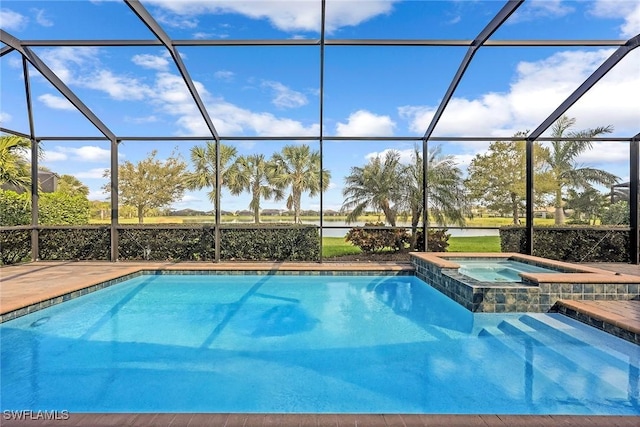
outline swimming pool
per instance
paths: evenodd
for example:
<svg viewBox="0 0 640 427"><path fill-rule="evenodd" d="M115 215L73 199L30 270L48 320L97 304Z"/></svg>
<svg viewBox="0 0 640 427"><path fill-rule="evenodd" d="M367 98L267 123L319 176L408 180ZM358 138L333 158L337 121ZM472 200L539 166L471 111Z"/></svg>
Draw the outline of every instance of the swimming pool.
<svg viewBox="0 0 640 427"><path fill-rule="evenodd" d="M88 295L0 324L2 409L56 409L74 412L253 412L587 414L638 414L639 347L557 314L473 314L413 276L250 276L144 275Z"/></svg>

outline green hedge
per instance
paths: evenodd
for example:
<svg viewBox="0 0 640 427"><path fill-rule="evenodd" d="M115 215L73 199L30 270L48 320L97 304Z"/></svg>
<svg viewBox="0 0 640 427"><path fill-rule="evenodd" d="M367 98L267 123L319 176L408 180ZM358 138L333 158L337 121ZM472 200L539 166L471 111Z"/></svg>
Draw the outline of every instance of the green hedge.
<svg viewBox="0 0 640 427"><path fill-rule="evenodd" d="M320 240L317 226L309 225L270 225L266 227L262 225L238 225L236 226L226 226L221 229L221 260L274 261L318 261L320 256Z"/></svg>
<svg viewBox="0 0 640 427"><path fill-rule="evenodd" d="M221 229L221 260L282 261L318 261L320 255L318 226L288 225L277 226L249 225L227 226ZM213 227L157 225L118 226L118 244L119 260L127 261L138 260L169 261L215 261L215 236ZM110 260L110 226L99 227L55 227L39 229L39 258L43 260ZM11 264L30 260L31 230L0 230L1 258L2 264Z"/></svg>
<svg viewBox="0 0 640 427"><path fill-rule="evenodd" d="M118 251L120 260L143 260L166 261L207 261L215 259L214 236L214 229L209 227L194 227L174 226L162 225L120 226L118 230Z"/></svg>
<svg viewBox="0 0 640 427"><path fill-rule="evenodd" d="M103 227L81 228L72 228L68 227L62 228L47 228L39 230L39 259L44 260L110 260L110 230L108 226Z"/></svg>
<svg viewBox="0 0 640 427"><path fill-rule="evenodd" d="M31 231L27 229L13 229L11 230L0 230L0 261L2 265L6 265L29 261L31 260Z"/></svg>
<svg viewBox="0 0 640 427"><path fill-rule="evenodd" d="M533 255L551 259L572 262L630 262L630 233L627 227L619 229L577 226L567 227L542 226L534 228L533 249ZM509 252L526 253L526 229L520 225L500 228L501 252Z"/></svg>

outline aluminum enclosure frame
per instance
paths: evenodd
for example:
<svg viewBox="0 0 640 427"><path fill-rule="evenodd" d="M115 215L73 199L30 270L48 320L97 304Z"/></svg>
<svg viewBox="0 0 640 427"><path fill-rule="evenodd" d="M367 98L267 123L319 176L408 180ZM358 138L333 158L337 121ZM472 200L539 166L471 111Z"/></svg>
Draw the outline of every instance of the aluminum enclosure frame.
<svg viewBox="0 0 640 427"><path fill-rule="evenodd" d="M320 39L243 40L173 40L138 0L123 0L126 4L156 38L147 40L20 40L0 28L0 39L5 45L0 50L0 58L16 50L22 56L30 135L0 126L0 132L28 138L32 143L32 175L37 173L37 149L39 142L59 140L105 140L111 143L111 261L117 261L118 189L118 146L121 141L188 141L214 139L216 146L216 210L215 214L216 246L216 261L220 260L219 230L221 221L220 208L221 179L220 174L220 145L222 141L261 141L278 140L319 141L321 171L324 158L323 151L324 141L409 141L422 142L423 159L428 151L428 141L493 141L497 139L514 142L523 138L503 137L433 137L433 132L479 48L528 47L619 47L616 51L593 73L532 132L526 136L526 219L527 253L532 254L534 229L533 218L533 145L535 141L548 141L553 139L540 136L549 127L631 51L640 45L640 35L624 40L491 40L489 39L522 4L525 0L508 0L474 40L403 39L327 39L325 34L326 20L326 0L321 0ZM442 99L423 137L347 137L325 136L323 131L324 111L325 46L447 46L468 47L468 50ZM319 51L319 116L320 128L318 136L254 137L219 136L213 120L197 91L195 84L176 49L182 46L317 46ZM43 46L51 47L68 46L163 46L168 50L211 134L195 137L136 137L114 134L82 101L30 48ZM41 74L81 113L102 133L105 137L60 137L36 135L31 103L30 84L27 61ZM591 140L628 142L630 147L630 200L631 238L630 257L633 263L640 264L639 233L638 188L640 156L640 134L626 138L596 138ZM32 211L32 254L38 254L37 188L33 188ZM427 162L423 160L423 224L428 227L428 199ZM323 193L320 192L320 212L323 212ZM325 228L320 214L320 237Z"/></svg>

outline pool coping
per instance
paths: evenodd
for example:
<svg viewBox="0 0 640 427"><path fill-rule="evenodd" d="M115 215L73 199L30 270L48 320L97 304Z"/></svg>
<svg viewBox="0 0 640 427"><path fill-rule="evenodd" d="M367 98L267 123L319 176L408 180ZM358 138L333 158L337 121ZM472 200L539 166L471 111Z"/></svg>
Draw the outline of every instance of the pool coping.
<svg viewBox="0 0 640 427"><path fill-rule="evenodd" d="M429 426L466 427L502 427L525 426L547 427L556 426L574 427L595 426L638 427L638 416L574 415L535 415L467 414L461 415L439 414L288 414L203 413L69 413L65 420L2 420L5 427L74 425L99 427L108 426L131 426L180 427L217 426L234 427L267 426L289 427L296 426L318 426L335 427L350 426L387 427L425 427Z"/></svg>

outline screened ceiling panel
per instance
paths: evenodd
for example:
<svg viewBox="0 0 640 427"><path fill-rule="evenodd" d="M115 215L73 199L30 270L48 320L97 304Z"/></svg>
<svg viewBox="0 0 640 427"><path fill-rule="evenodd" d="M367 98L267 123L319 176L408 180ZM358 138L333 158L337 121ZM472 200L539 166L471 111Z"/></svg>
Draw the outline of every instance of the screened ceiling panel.
<svg viewBox="0 0 640 427"><path fill-rule="evenodd" d="M173 39L212 39L216 40L239 39L319 38L321 23L321 3L317 1L241 1L173 1L145 0L140 2L146 7L157 22L161 24Z"/></svg>
<svg viewBox="0 0 640 427"><path fill-rule="evenodd" d="M476 2L466 1L455 2L437 1L388 1L328 1L326 6L327 14L327 39L351 39L355 38L376 39L443 39L466 40L474 39L483 28L503 6L503 2L491 1Z"/></svg>
<svg viewBox="0 0 640 427"><path fill-rule="evenodd" d="M612 131L602 136L613 137L630 137L638 133L640 125L640 107L638 103L640 96L640 52L637 48L626 56L572 106L566 112L567 116L576 118L582 127L594 128L604 126L612 126Z"/></svg>
<svg viewBox="0 0 640 427"><path fill-rule="evenodd" d="M15 130L24 134L29 134L29 128L28 113L25 94L25 85L21 55L15 52L11 52L0 60L0 85L3 89L0 92L0 126L6 128Z"/></svg>
<svg viewBox="0 0 640 427"><path fill-rule="evenodd" d="M179 119L184 115L189 115L190 125L205 128L201 117L197 116L197 109L183 80L165 49L158 47L57 47L53 48L34 48L33 50L62 80L115 134L127 136L189 134L190 129L180 124ZM44 104L51 108L56 108L55 104Z"/></svg>
<svg viewBox="0 0 640 427"><path fill-rule="evenodd" d="M454 73L466 51L464 47L453 48L431 47L372 47L328 46L325 53L324 113L325 117L325 135L352 137L357 136L422 136L428 125L425 119L431 111L435 111L450 82L450 76ZM394 58L387 61L383 58Z"/></svg>
<svg viewBox="0 0 640 427"><path fill-rule="evenodd" d="M86 39L151 39L149 31L123 1L104 1L48 0L40 1L18 0L2 0L3 13L7 14L2 23L3 29L24 40L44 40L48 39L63 40Z"/></svg>
<svg viewBox="0 0 640 427"><path fill-rule="evenodd" d="M231 47L208 46L204 47L183 47L179 49L192 79L201 85L199 91L220 136L319 136L319 87L320 83L319 68L319 48L303 46L253 46Z"/></svg>
<svg viewBox="0 0 640 427"><path fill-rule="evenodd" d="M512 137L516 132L532 131L543 121L592 73L611 55L611 48L596 48L486 47L478 50L434 131L433 136L489 136Z"/></svg>
<svg viewBox="0 0 640 427"><path fill-rule="evenodd" d="M71 136L75 137L82 136L88 136L95 137L104 135L81 113L47 80L36 70L32 67L28 67L31 80L31 94L35 136L51 136L58 137Z"/></svg>
<svg viewBox="0 0 640 427"><path fill-rule="evenodd" d="M493 40L507 39L574 40L626 40L634 34L625 29L625 24L621 24L620 20L629 16L637 6L637 2L633 0L611 1L551 1L541 0L533 1L529 0L524 2L492 37Z"/></svg>

